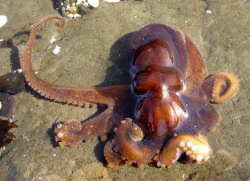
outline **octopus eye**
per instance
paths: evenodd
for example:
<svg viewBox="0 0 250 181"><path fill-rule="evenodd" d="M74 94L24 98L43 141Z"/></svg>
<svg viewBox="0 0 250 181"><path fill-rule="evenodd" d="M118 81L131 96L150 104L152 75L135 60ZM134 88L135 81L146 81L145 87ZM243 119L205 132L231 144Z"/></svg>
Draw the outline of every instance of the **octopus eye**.
<svg viewBox="0 0 250 181"><path fill-rule="evenodd" d="M150 84L149 80L148 79L149 73L147 72L138 72L135 76L132 81L133 90L135 94L139 95L143 95L144 94L149 90Z"/></svg>
<svg viewBox="0 0 250 181"><path fill-rule="evenodd" d="M184 85L184 81L182 77L180 75L176 74L171 74L173 75L169 76L168 82L169 86L169 90L177 91L183 89Z"/></svg>

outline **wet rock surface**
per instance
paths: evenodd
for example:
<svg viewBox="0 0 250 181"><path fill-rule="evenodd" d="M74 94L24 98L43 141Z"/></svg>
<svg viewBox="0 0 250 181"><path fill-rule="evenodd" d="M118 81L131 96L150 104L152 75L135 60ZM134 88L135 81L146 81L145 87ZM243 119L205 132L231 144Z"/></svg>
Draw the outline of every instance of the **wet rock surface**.
<svg viewBox="0 0 250 181"><path fill-rule="evenodd" d="M48 22L39 28L35 45L32 55L32 63L35 73L45 80L59 84L75 86L107 86L128 83L128 75L125 64L126 60L126 47L133 33L147 24L154 23L161 23L179 28L191 34L204 58L209 74L225 71L231 71L238 75L241 81L240 92L230 101L221 105L214 105L222 118L222 122L218 124L215 132L205 132L211 146L214 151L211 158L205 163L192 165L177 163L172 168L160 169L152 165L146 165L141 168L130 166L113 171L107 168L103 153L104 143L97 141L79 144L76 150L58 147L54 141L53 130L56 123L64 122L70 119L85 120L91 116L97 114L100 110L93 108L85 108L57 103L48 100L40 96L30 88L26 86L26 91L13 96L17 105L15 115L18 127L10 131L16 136L16 140L12 142L1 152L0 161L0 174L2 180L143 180L249 180L249 131L250 127L249 118L249 103L248 96L250 86L248 82L250 44L248 38L250 32L249 21L249 1L239 0L218 1L166 0L144 1L134 1L130 0L111 4L101 1L98 8L94 9L82 18L74 19L69 19L65 28L56 28L53 21ZM13 44L12 48L0 48L1 58L1 76L11 71L11 63L22 59L31 25L40 18L52 14L58 14L51 0L35 1L17 1L13 0L5 1L0 0L1 4L0 14L6 15L9 21L0 30L0 39L7 40L12 38ZM57 45L61 47L60 52L56 55L52 52ZM53 44L49 43L53 35L56 40Z"/></svg>

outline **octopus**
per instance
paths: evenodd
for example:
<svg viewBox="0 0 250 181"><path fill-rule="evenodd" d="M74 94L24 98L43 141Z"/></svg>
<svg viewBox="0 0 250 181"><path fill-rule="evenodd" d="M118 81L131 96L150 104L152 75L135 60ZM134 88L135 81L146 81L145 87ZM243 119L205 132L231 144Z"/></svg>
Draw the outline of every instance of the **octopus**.
<svg viewBox="0 0 250 181"><path fill-rule="evenodd" d="M103 141L107 141L104 148L104 155L107 161L107 166L116 170L120 165L124 166L134 164L140 167L151 162L160 168L171 167L178 160L184 163L201 163L206 161L213 152L206 138L200 133L205 130L215 132L216 124L221 118L211 103L223 103L229 100L238 92L240 84L237 76L230 72L224 72L208 75L202 56L190 35L176 28L160 24L151 24L144 27L134 34L127 49L127 61L131 78L131 83L127 85L121 85L106 87L76 87L59 85L48 82L40 78L34 73L31 63L31 53L38 27L43 23L52 19L59 19L63 23L56 23L57 28L65 26L66 20L60 16L52 15L39 20L33 25L23 60L23 71L28 85L43 96L54 101L64 103L87 107L92 106L101 106L105 108L103 112L89 120L82 123L76 120L70 120L62 124L58 124L55 129L55 139L62 147L67 146L75 150L78 142L93 140L99 138Z"/></svg>

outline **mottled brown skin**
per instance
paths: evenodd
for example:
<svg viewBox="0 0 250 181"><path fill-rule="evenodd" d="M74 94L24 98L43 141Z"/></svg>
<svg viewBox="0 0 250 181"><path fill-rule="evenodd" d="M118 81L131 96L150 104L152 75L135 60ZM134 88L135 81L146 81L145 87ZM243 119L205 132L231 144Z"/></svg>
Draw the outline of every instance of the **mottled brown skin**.
<svg viewBox="0 0 250 181"><path fill-rule="evenodd" d="M107 133L115 132L113 139L107 142L104 151L109 167L116 169L119 165L123 165L135 163L139 166L156 161L159 167L170 167L179 159L182 154L186 155L186 163L195 162L199 163L207 160L212 152L206 138L199 133L204 130L214 131L216 122L220 120L219 116L210 102L222 103L230 99L237 93L239 86L239 81L235 75L227 72L215 74L209 77L203 59L191 37L187 34L177 29L160 24L147 25L136 33L131 40L128 50L128 63L130 63L131 85L127 85L99 88L82 88L57 85L44 81L35 75L31 65L31 53L36 31L40 24L51 19L61 19L64 24L56 26L65 26L65 19L59 16L53 15L39 20L33 27L23 60L23 69L26 80L31 87L42 95L55 101L87 106L92 105L106 105L107 109L102 113L87 122L81 123L75 120L71 120L63 124L58 124L55 130L57 140L61 146L68 146L75 149L78 141L95 139L99 136L105 141Z"/></svg>

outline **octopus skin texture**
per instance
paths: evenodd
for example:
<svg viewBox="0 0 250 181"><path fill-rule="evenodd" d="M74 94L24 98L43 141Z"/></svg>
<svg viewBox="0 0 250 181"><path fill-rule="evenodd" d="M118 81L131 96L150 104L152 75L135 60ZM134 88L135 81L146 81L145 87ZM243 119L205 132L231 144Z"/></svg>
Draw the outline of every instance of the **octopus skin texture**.
<svg viewBox="0 0 250 181"><path fill-rule="evenodd" d="M85 88L57 85L46 81L40 78L34 73L31 63L31 54L37 29L42 23L52 19L60 19L63 24L55 23L59 27L63 27L66 23L65 19L56 15L51 15L37 21L33 26L23 60L23 71L27 82L32 88L43 96L55 101L65 103L88 107L89 106L106 105L106 110L88 121L82 123L76 120L70 120L62 124L58 124L55 130L55 138L61 146L68 146L74 149L79 141L88 141L100 137L102 141L107 140L107 134L112 135L112 139L108 140L103 151L109 167L116 170L119 165L129 165L136 163L139 168L148 163L155 162L158 167L170 167L181 158L184 163L200 163L206 161L212 152L205 136L201 135L202 130L215 131L215 123L221 120L211 103L224 103L233 97L238 91L240 85L237 76L229 72L217 73L209 76L202 57L190 35L178 29L161 24L151 24L144 27L134 34L129 44L127 61L131 78L131 85L122 85L96 88L90 87Z"/></svg>

